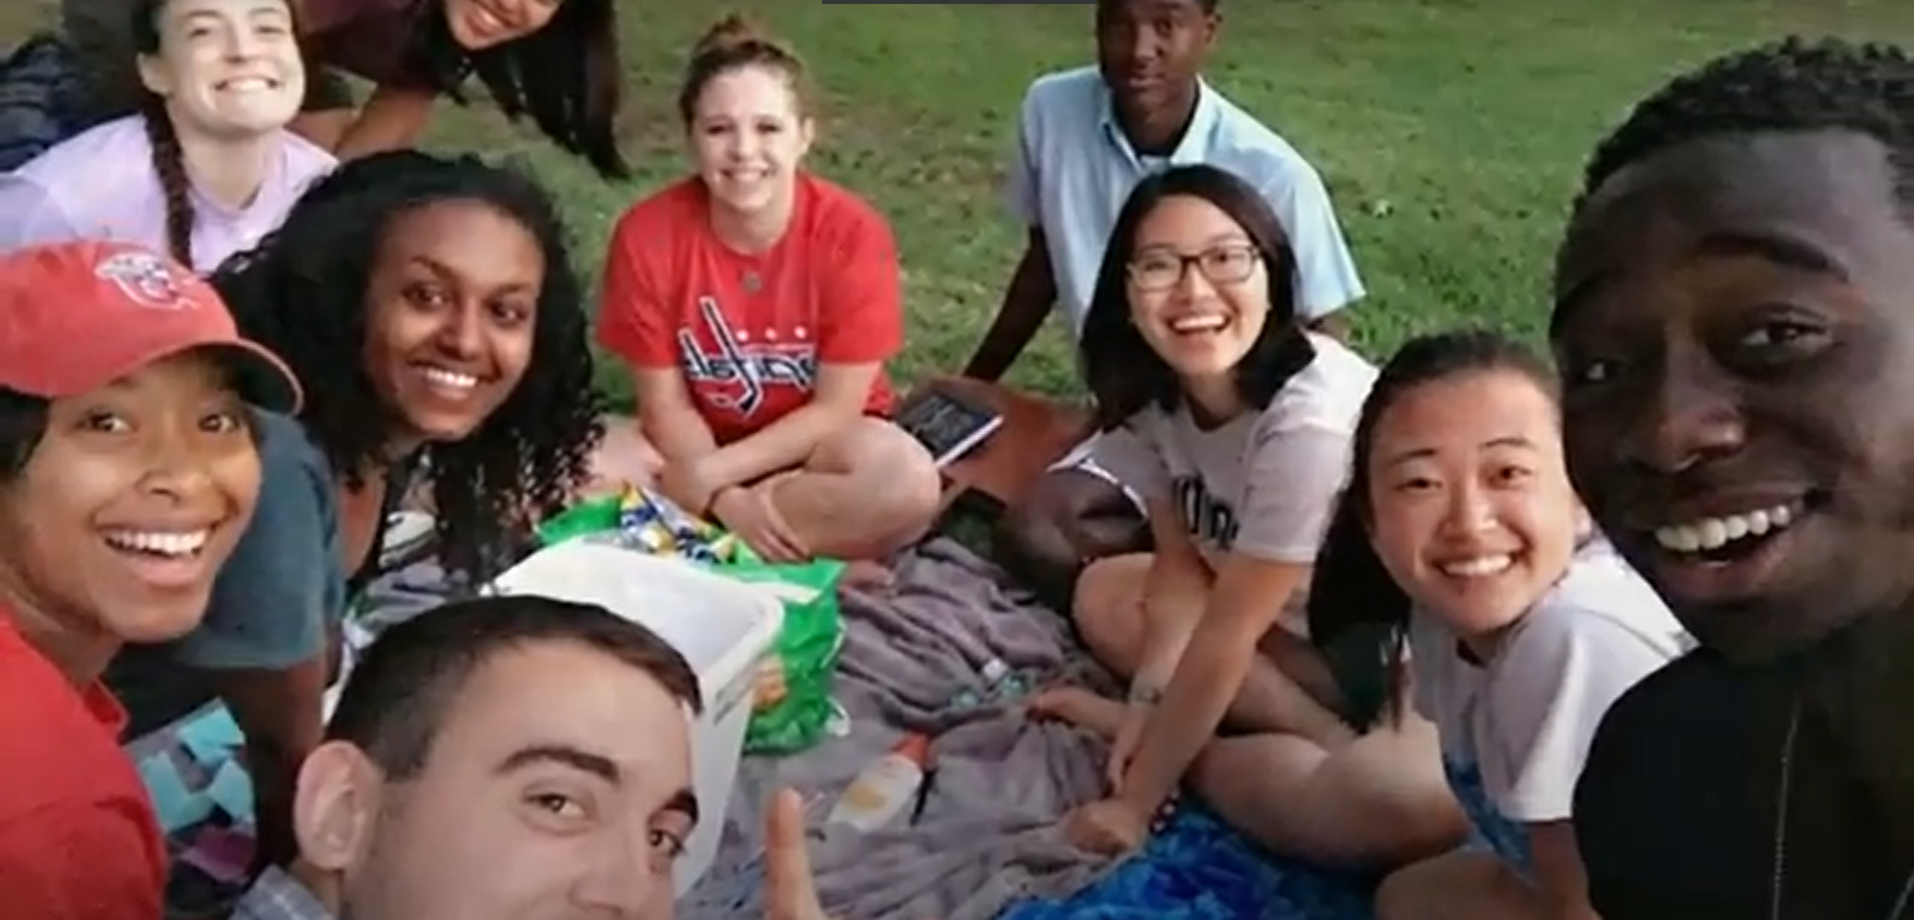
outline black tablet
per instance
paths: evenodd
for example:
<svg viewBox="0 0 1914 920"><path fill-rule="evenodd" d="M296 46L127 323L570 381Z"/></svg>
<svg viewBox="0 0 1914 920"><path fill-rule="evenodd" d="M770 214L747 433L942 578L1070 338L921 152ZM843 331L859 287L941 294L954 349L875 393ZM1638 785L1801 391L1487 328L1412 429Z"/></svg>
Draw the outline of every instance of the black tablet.
<svg viewBox="0 0 1914 920"><path fill-rule="evenodd" d="M986 440L1002 423L1002 417L990 408L937 389L930 389L915 396L900 408L896 422L925 445L941 468L960 458Z"/></svg>

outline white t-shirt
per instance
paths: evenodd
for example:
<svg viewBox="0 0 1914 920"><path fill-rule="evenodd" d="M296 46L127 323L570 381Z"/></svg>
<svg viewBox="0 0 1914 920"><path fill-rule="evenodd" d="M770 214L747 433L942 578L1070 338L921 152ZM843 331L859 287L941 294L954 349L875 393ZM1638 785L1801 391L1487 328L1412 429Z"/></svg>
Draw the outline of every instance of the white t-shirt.
<svg viewBox="0 0 1914 920"><path fill-rule="evenodd" d="M1216 567L1232 552L1274 562L1312 564L1348 470L1353 433L1364 402L1376 378L1376 369L1352 350L1331 338L1308 334L1317 354L1310 364L1289 379L1261 413L1243 415L1213 430L1200 428L1184 405L1168 412L1151 405L1095 440L1094 460L1147 501L1170 501L1210 566Z"/></svg>
<svg viewBox="0 0 1914 920"><path fill-rule="evenodd" d="M1432 616L1418 611L1411 618L1410 637L1416 708L1437 726L1445 757L1458 764L1478 766L1487 797L1505 819L1525 824L1569 819L1574 791L1595 731L1608 708L1631 686L1692 648L1692 642L1660 598L1605 540L1592 539L1576 553L1565 576L1505 636L1491 660L1478 665L1464 656L1456 636Z"/></svg>

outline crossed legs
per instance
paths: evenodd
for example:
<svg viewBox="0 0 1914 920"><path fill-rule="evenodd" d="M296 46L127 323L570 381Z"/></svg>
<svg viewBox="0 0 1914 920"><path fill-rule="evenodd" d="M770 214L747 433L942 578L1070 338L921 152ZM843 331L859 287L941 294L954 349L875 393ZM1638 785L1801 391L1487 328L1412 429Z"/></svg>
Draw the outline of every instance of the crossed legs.
<svg viewBox="0 0 1914 920"><path fill-rule="evenodd" d="M1324 667L1304 641L1278 627L1259 644L1259 656L1226 718L1224 731L1200 755L1185 781L1230 824L1272 850L1328 865L1386 869L1443 853L1461 841L1467 821L1446 785L1434 726L1412 714L1358 736L1331 712L1337 694ZM1089 566L1080 582L1073 614L1084 642L1102 664L1121 675L1130 675L1139 660L1144 629L1141 587L1147 555L1110 558ZM1075 688L1048 692L1033 705L1092 730L1114 735L1125 705ZM1201 597L1159 605L1159 609L1202 611Z"/></svg>
<svg viewBox="0 0 1914 920"><path fill-rule="evenodd" d="M921 539L935 521L941 496L942 478L929 454L914 438L887 420L862 417L824 440L800 466L767 477L750 487L763 492L802 543L818 556L854 560L879 560ZM606 440L595 459L594 484L587 492L603 492L624 483L645 486L653 484L666 462L631 420L613 420L607 427Z"/></svg>

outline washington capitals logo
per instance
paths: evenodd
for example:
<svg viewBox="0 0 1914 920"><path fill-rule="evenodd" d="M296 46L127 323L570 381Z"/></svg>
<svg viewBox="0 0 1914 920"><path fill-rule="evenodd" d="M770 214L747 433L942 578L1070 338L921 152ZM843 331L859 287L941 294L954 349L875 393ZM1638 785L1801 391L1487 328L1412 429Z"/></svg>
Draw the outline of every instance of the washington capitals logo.
<svg viewBox="0 0 1914 920"><path fill-rule="evenodd" d="M200 305L188 295L183 281L172 267L155 255L142 252L121 252L102 260L95 268L96 276L112 283L127 297L140 305L157 309L174 310L192 309Z"/></svg>
<svg viewBox="0 0 1914 920"><path fill-rule="evenodd" d="M711 396L708 400L715 406L749 417L763 404L768 387L791 386L809 393L816 381L815 344L805 341L791 343L749 342L732 328L713 297L699 299L699 315L716 346L709 352L700 345L693 328L681 328L677 334L683 368L688 382L726 385L729 392Z"/></svg>

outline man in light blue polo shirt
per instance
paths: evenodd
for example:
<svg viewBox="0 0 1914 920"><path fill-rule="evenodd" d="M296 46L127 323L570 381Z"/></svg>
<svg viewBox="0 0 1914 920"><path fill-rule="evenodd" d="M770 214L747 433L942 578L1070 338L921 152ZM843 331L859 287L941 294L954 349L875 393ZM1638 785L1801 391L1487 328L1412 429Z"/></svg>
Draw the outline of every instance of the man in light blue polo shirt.
<svg viewBox="0 0 1914 920"><path fill-rule="evenodd" d="M1206 163L1228 169L1262 190L1289 235L1298 262L1297 301L1305 317L1318 326L1365 293L1319 174L1290 144L1204 82L1199 76L1220 28L1219 0L1099 0L1096 10L1098 65L1045 75L1033 83L1023 102L1017 152L1009 173L1010 204L1028 228L1028 238L998 314L964 372L966 376L995 381L1007 370L1054 309L1080 334L1109 234L1130 190L1145 176L1177 164ZM1038 588L1052 604L1066 605L1077 573L1092 558L1148 549L1148 530L1139 503L1081 448L1043 478L1005 518L996 541L1005 564Z"/></svg>

